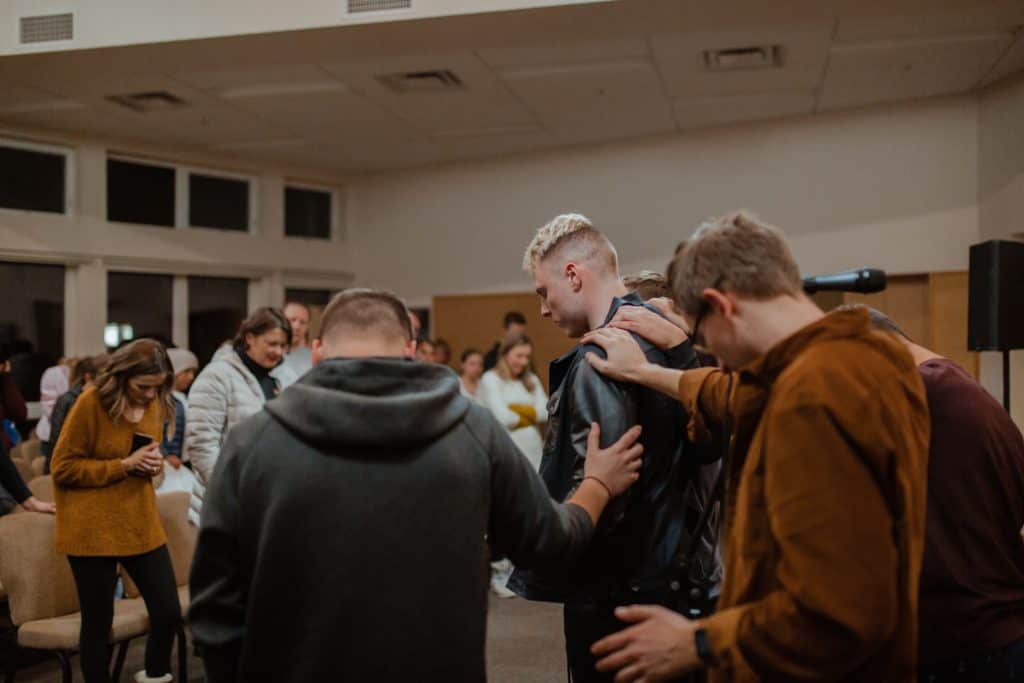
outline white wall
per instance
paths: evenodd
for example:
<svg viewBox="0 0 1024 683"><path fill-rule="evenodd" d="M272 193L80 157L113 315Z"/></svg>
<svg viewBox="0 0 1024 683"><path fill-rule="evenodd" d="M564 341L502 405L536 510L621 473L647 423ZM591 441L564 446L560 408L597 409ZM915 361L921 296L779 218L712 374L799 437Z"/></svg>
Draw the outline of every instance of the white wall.
<svg viewBox="0 0 1024 683"><path fill-rule="evenodd" d="M1024 237L1024 75L984 91L979 98L979 165L978 178L979 232L983 240ZM1024 350L1011 352L1011 406L1014 417L1019 425L1024 425ZM982 353L982 382L997 397L1002 397L1002 364L1001 353Z"/></svg>
<svg viewBox="0 0 1024 683"><path fill-rule="evenodd" d="M977 103L965 97L915 104L700 131L628 142L445 166L355 180L350 187L350 234L360 283L392 287L415 302L426 302L434 294L531 289L520 267L522 252L536 228L558 213L575 210L588 214L618 246L625 273L643 268L662 269L678 241L688 236L702 219L736 208L750 208L788 233L799 261L806 274L872 264L897 273L967 268L968 246L977 240Z"/></svg>

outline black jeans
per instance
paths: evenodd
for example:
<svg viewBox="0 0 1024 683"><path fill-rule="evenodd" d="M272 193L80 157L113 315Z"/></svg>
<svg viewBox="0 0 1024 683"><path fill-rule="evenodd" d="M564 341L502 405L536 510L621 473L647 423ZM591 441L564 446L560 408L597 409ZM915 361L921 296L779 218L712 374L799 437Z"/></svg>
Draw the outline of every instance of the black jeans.
<svg viewBox="0 0 1024 683"><path fill-rule="evenodd" d="M1001 683L1007 681L1024 681L1024 639L1020 639L1001 649L988 653L972 657L944 662L920 667L918 677L919 683L936 683L959 682L982 683Z"/></svg>
<svg viewBox="0 0 1024 683"><path fill-rule="evenodd" d="M591 646L602 638L622 630L629 626L616 618L614 614L615 606L589 603L566 603L564 607L564 628L567 662L571 683L612 683L616 672L600 673L595 670L596 659L590 652Z"/></svg>
<svg viewBox="0 0 1024 683"><path fill-rule="evenodd" d="M150 634L146 645L145 662L147 676L158 677L170 673L170 658L177 629L181 621L180 605L170 557L166 545L144 554L125 557L96 557L68 556L76 584L81 609L80 654L82 672L86 683L109 683L108 665L109 661L108 642L114 611L113 595L117 576L117 563L121 564L137 585L147 608L150 619Z"/></svg>

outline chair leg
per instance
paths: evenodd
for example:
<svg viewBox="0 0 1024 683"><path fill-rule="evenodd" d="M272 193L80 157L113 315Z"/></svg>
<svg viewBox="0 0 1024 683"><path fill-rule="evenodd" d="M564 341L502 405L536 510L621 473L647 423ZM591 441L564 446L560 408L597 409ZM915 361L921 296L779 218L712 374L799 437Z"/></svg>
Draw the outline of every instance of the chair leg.
<svg viewBox="0 0 1024 683"><path fill-rule="evenodd" d="M120 681L126 657L127 651L131 639L122 641L118 645L116 658L113 671L111 675L111 680L116 682Z"/></svg>
<svg viewBox="0 0 1024 683"><path fill-rule="evenodd" d="M179 625L177 634L178 646L178 680L182 683L187 683L188 679L188 643L185 630L184 625Z"/></svg>
<svg viewBox="0 0 1024 683"><path fill-rule="evenodd" d="M69 653L62 651L56 651L55 655L60 662L62 671L62 683L72 683L72 672Z"/></svg>
<svg viewBox="0 0 1024 683"><path fill-rule="evenodd" d="M14 683L17 672L19 668L21 653L21 649L15 642L5 672L5 683Z"/></svg>

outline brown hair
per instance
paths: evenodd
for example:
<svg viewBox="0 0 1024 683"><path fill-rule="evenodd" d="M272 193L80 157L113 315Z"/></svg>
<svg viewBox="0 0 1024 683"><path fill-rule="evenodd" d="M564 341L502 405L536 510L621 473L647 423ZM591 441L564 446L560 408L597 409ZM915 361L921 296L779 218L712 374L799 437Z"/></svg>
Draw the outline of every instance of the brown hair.
<svg viewBox="0 0 1024 683"><path fill-rule="evenodd" d="M761 300L783 295L796 295L802 292L802 283L797 265L779 229L763 223L747 212L738 211L710 221L699 227L690 240L681 245L670 269L673 299L685 313L696 315L701 308L702 292L706 289L719 289Z"/></svg>
<svg viewBox="0 0 1024 683"><path fill-rule="evenodd" d="M270 307L262 307L257 309L247 318L241 324L233 340L233 345L236 350L244 351L246 347L246 335L259 336L274 329L280 329L286 333L286 344L290 347L292 340L291 326L281 310Z"/></svg>
<svg viewBox="0 0 1024 683"><path fill-rule="evenodd" d="M361 332L370 330L382 336L402 336L406 341L413 340L412 326L409 311L401 299L387 291L359 288L355 288L341 291L333 297L322 314L320 332L320 338L324 339L339 329Z"/></svg>
<svg viewBox="0 0 1024 683"><path fill-rule="evenodd" d="M164 381L158 391L157 400L160 404L163 422L169 422L170 435L173 435L174 427L175 404L171 392L173 388L174 378L172 367L164 346L158 341L143 338L132 342L122 347L111 354L105 366L96 379L95 384L100 403L110 418L115 422L123 417L128 407L128 383L132 378L149 375L164 375Z"/></svg>
<svg viewBox="0 0 1024 683"><path fill-rule="evenodd" d="M622 279L623 285L629 290L635 292L645 301L656 298L665 297L669 295L666 277L661 274L653 271L642 271L636 275L624 276Z"/></svg>
<svg viewBox="0 0 1024 683"><path fill-rule="evenodd" d="M69 381L72 386L81 381L84 382L86 375L90 375L95 381L100 373L108 362L109 358L108 354L99 354L101 355L82 357L76 362L72 369Z"/></svg>
<svg viewBox="0 0 1024 683"><path fill-rule="evenodd" d="M506 358L507 353L517 346L527 345L533 348L533 343L526 335L520 333L513 336L502 343L499 349L498 359L495 369L496 374L504 380L519 379L529 392L533 392L535 386L533 380L531 370L529 366L524 370L520 378L513 378L509 367Z"/></svg>

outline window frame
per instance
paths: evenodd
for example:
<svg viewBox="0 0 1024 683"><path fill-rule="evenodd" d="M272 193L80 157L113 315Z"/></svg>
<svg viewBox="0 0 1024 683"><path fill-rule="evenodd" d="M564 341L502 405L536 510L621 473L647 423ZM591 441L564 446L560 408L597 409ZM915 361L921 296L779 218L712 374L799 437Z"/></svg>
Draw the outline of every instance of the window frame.
<svg viewBox="0 0 1024 683"><path fill-rule="evenodd" d="M57 155L64 157L64 212L39 211L0 206L0 211L21 214L43 214L55 216L72 217L76 216L75 169L75 149L72 147L8 137L0 135L0 147L4 147Z"/></svg>
<svg viewBox="0 0 1024 683"><path fill-rule="evenodd" d="M307 240L316 243L330 242L335 243L344 243L345 241L341 224L340 195L338 188L327 185L298 180L293 180L285 177L282 184L282 233L285 239ZM329 232L327 237L315 237L296 235L288 235L287 230L287 192L289 188L299 190L320 192L328 194L330 201L329 224Z"/></svg>

